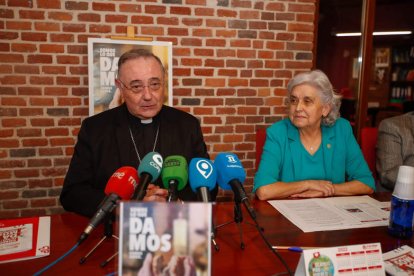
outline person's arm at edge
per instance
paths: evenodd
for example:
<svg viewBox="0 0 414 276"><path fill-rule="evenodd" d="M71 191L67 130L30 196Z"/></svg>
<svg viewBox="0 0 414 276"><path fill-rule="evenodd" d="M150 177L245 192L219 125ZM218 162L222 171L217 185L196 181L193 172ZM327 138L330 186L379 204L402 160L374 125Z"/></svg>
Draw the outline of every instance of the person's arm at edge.
<svg viewBox="0 0 414 276"><path fill-rule="evenodd" d="M101 201L104 199L105 195L103 190L93 188L89 183L92 176L92 171L89 164L91 147L90 146L87 137L90 137L86 132L86 128L81 128L68 171L65 177L63 187L59 199L61 204L66 211L74 212L84 216L91 217L95 212Z"/></svg>
<svg viewBox="0 0 414 276"><path fill-rule="evenodd" d="M398 129L394 125L389 118L381 122L379 126L378 132L377 147L377 158L376 167L380 181L381 185L389 189L393 189L398 173L399 166L403 164L402 156L400 152L402 147Z"/></svg>

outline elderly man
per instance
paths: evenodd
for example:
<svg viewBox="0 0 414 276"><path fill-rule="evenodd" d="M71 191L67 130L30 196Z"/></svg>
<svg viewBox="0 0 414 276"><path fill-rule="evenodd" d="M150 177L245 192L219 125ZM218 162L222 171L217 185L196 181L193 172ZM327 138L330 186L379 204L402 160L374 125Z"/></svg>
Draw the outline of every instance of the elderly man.
<svg viewBox="0 0 414 276"><path fill-rule="evenodd" d="M163 105L164 99L165 68L159 58L152 53L144 49L133 49L123 54L118 61L118 75L116 83L124 102L121 106L102 112L83 121L68 172L66 176L60 198L62 205L66 210L71 211L87 216L92 216L105 196L104 191L107 182L111 175L120 167L127 166L138 167L142 159L147 153L155 151L159 153L165 158L171 155L182 155L188 162L195 157L209 158L199 122L194 116L174 108ZM149 201L165 201L168 193L162 186L159 178L155 185L150 184L144 200ZM197 196L187 184L178 194L179 198L185 201L197 201ZM217 189L212 192L211 198L214 199L217 193Z"/></svg>

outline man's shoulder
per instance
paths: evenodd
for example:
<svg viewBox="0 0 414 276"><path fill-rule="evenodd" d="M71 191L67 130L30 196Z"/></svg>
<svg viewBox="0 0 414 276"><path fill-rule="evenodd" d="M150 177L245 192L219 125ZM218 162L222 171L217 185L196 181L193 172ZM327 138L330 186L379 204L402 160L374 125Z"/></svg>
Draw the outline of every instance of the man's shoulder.
<svg viewBox="0 0 414 276"><path fill-rule="evenodd" d="M414 112L409 112L404 114L392 117L386 118L381 121L379 125L379 129L383 130L384 129L395 126L403 126L407 124L405 123L412 121L414 122Z"/></svg>

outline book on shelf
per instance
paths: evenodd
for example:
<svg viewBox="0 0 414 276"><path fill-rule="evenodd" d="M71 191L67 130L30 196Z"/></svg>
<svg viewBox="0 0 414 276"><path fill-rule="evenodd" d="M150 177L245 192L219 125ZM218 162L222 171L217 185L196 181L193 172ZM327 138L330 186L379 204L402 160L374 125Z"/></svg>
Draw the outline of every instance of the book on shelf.
<svg viewBox="0 0 414 276"><path fill-rule="evenodd" d="M393 276L401 276L414 275L414 249L407 245L403 246L383 254L383 257L385 268L386 273Z"/></svg>
<svg viewBox="0 0 414 276"><path fill-rule="evenodd" d="M48 216L39 217L21 218L0 220L0 263L31 259L47 256L50 254L50 217Z"/></svg>
<svg viewBox="0 0 414 276"><path fill-rule="evenodd" d="M211 254L210 247L212 226L211 203L174 203L121 201L119 211L119 242L118 275L180 275L203 276L211 275Z"/></svg>

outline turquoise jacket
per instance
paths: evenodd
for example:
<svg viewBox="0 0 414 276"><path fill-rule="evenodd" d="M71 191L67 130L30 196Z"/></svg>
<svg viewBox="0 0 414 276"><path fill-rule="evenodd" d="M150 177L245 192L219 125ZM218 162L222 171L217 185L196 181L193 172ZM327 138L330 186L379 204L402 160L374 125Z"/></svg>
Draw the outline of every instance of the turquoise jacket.
<svg viewBox="0 0 414 276"><path fill-rule="evenodd" d="M308 154L301 143L298 129L291 123L289 119L284 119L274 124L267 129L266 140L258 169L254 179L254 192L260 187L279 181L286 182L293 182L307 179L308 170L304 155ZM319 150L323 151L320 162L324 163L322 175L318 180L326 180L330 181L334 184L342 183L353 180L357 180L367 185L375 190L375 182L358 144L353 134L351 124L346 120L340 117L333 126L321 126L322 132L322 141Z"/></svg>

